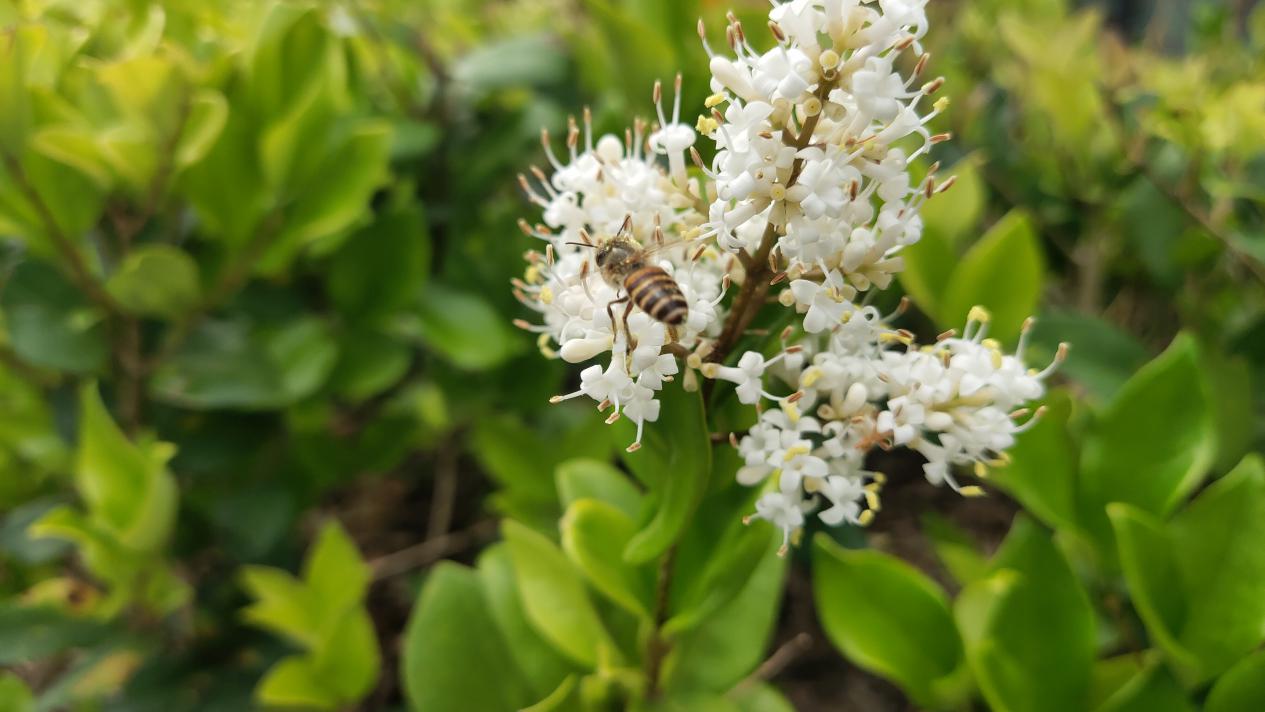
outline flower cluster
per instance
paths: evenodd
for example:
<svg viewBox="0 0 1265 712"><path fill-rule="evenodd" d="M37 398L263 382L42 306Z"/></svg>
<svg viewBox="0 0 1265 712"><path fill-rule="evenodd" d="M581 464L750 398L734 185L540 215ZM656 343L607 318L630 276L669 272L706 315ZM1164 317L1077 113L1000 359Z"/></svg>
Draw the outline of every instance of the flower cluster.
<svg viewBox="0 0 1265 712"><path fill-rule="evenodd" d="M630 450L638 448L645 422L655 422L660 408L655 394L679 372L673 353L685 353L720 330L719 304L736 259L696 239L703 218L694 207L700 185L686 176L685 155L695 141L695 131L680 122L680 78L671 122L663 115L661 89L654 90L661 123L649 136L639 120L623 139L609 134L594 140L589 113L585 112L582 131L573 119L567 134L568 161L564 163L556 156L546 131L541 139L553 173L532 167L533 180L520 174L523 191L543 210L543 224L519 223L523 232L546 243L542 252L531 252L525 278L514 282L518 300L541 314L543 324L518 324L539 334L542 352L576 364L610 353L607 366L593 365L581 372L581 389L553 401L585 396L612 410L609 423L623 415L637 423L638 435ZM646 247L645 259L671 277L689 308L684 323L671 328L638 309L629 311L622 284L612 284L592 268L594 248L622 233ZM667 154L670 171L665 171L655 157Z"/></svg>
<svg viewBox="0 0 1265 712"><path fill-rule="evenodd" d="M761 409L758 422L745 436L731 438L746 462L736 476L742 484L765 487L753 514L782 528L787 545L812 511L826 524L867 524L878 509L883 475L865 469L866 454L873 448L908 447L924 455L926 478L971 496L979 488L959 485L953 471L961 465L980 469L1003 460L1015 437L1038 417L1024 406L1044 393L1043 379L1053 370L1029 371L1023 363L1023 342L1012 356L987 337L989 315L976 308L960 336L946 332L933 345L921 346L868 303L867 291L886 288L903 266L900 250L921 238L920 205L954 183L937 179L935 164L916 182L909 168L949 135L932 133L926 126L948 103L932 99L944 80L922 78L930 60L920 43L927 26L923 0L787 0L769 11L770 49L758 51L732 14L726 28L728 55L712 51L700 21L699 32L710 60L712 94L695 123L680 120L680 78L669 116L658 84L653 93L657 124L636 123L623 136L594 137L588 115L568 127L566 162L559 159L546 132L542 139L553 173L536 169L520 179L528 197L544 211L541 224L520 226L545 246L529 254L526 278L515 281L516 295L541 316L540 323L519 325L539 333L542 352L575 363L610 357L581 371L579 390L553 400L590 397L614 419L625 416L637 423L637 449L645 424L659 417L658 391L679 374L693 388L700 377L734 383L738 400ZM731 351L776 286L776 302L802 316L772 357L750 350L726 366ZM680 323L666 324L648 294L680 303L661 290L668 283L689 309ZM638 255L632 270L611 269L604 248L630 240ZM707 164L695 144L703 136L714 144L714 158ZM741 285L728 300L729 283Z"/></svg>

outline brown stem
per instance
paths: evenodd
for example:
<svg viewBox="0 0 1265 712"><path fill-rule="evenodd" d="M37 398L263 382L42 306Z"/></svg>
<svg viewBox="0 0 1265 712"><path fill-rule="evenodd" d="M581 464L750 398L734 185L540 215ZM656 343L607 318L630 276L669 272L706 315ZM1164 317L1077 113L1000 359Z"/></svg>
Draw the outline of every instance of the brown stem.
<svg viewBox="0 0 1265 712"><path fill-rule="evenodd" d="M676 552L675 544L665 552L658 570L655 606L653 613L653 628L647 643L644 664L644 673L646 680L646 697L649 701L658 699L662 693L660 677L663 663L671 649L671 642L663 634L662 630L668 615L668 604Z"/></svg>
<svg viewBox="0 0 1265 712"><path fill-rule="evenodd" d="M760 682L772 679L812 646L813 638L809 632L800 632L781 646L749 675L741 681L733 688L733 692L741 692Z"/></svg>
<svg viewBox="0 0 1265 712"><path fill-rule="evenodd" d="M756 251L745 264L747 270L745 278L715 345L707 359L714 362L723 362L758 313L770 286L769 281L774 274L769 264L769 257L776 243L779 233L777 226L770 222L767 226ZM805 121L792 145L798 150L805 148L811 140L821 116L820 112ZM785 185L787 189L794 185L804 166L804 159L796 158L793 164L790 175ZM824 101L836 82L821 81L815 93L818 99Z"/></svg>
<svg viewBox="0 0 1265 712"><path fill-rule="evenodd" d="M118 400L119 417L128 435L135 435L141 426L143 411L143 362L139 320L135 317L127 316L120 319L120 331L115 347L116 358L120 372L120 376L117 396Z"/></svg>
<svg viewBox="0 0 1265 712"><path fill-rule="evenodd" d="M489 519L480 522L466 529L427 539L417 544L372 560L368 562L375 582L423 567L451 555L468 549L494 537L499 526L497 520Z"/></svg>
<svg viewBox="0 0 1265 712"><path fill-rule="evenodd" d="M430 514L428 518L427 535L428 539L438 538L446 534L450 529L457 491L457 464L458 452L455 447L446 447L438 453L434 469L434 478Z"/></svg>
<svg viewBox="0 0 1265 712"><path fill-rule="evenodd" d="M63 232L50 209L28 178L18 159L6 151L3 155L4 165L23 195L36 211L54 247L64 260L74 280L86 296L110 314L119 313L118 305L101 283L92 273L79 250L67 235Z"/></svg>

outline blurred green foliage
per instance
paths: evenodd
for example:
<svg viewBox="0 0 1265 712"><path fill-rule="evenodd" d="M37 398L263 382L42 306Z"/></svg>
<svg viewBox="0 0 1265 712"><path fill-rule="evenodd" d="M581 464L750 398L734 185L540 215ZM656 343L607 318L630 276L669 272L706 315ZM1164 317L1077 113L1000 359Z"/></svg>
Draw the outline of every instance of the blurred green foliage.
<svg viewBox="0 0 1265 712"><path fill-rule="evenodd" d="M728 7L708 0L497 1L0 0L0 665L0 709L240 709L255 705L412 710L605 709L645 704L649 652L659 650L663 709L790 710L779 691L750 675L767 655L789 569L769 529L741 525L754 496L732 482L738 458L708 435L749 426L719 398L705 413L697 395L673 389L643 451L614 467L614 443L628 440L587 411L545 404L569 376L509 323L519 309L506 282L522 268L514 173L540 158L537 133L589 102L603 130L619 130L647 105L652 81L683 70L686 107L710 93L694 19L717 19ZM986 483L1027 510L992 557L942 519L923 528L957 583L949 588L879 550L850 551L821 535L810 544L816 602L826 636L855 664L891 680L920 706L949 709L980 699L994 710L1263 709L1265 476L1258 456L1265 431L1265 9L1239 15L1233 2L1157 3L1152 18L1111 27L1103 5L1048 0L934 2L930 47L953 101L941 154L958 184L925 209L925 239L907 253L901 285L920 310L909 326L929 333L958 326L971 305L988 305L1004 340L1037 312L1028 361L1052 357L1060 340L1073 343L1064 389L1049 396L1046 415ZM452 461L490 481L486 505L464 505L466 518L501 517L501 538L468 565L444 562L414 578L383 571L389 546L331 521L357 493L395 477L428 492ZM412 604L410 622L371 619L375 601L402 593ZM426 498L389 503L414 517L413 540L426 539ZM768 4L732 2L752 28ZM657 590L663 570L675 573L671 592Z"/></svg>

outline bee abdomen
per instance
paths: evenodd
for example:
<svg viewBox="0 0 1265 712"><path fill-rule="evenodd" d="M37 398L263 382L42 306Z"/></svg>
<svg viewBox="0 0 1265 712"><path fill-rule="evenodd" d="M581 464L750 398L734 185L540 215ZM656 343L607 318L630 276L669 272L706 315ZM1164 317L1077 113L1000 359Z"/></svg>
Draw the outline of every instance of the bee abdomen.
<svg viewBox="0 0 1265 712"><path fill-rule="evenodd" d="M624 281L624 286L633 302L655 320L674 326L683 323L688 315L688 305L678 285L666 271L656 266L643 266L630 273Z"/></svg>

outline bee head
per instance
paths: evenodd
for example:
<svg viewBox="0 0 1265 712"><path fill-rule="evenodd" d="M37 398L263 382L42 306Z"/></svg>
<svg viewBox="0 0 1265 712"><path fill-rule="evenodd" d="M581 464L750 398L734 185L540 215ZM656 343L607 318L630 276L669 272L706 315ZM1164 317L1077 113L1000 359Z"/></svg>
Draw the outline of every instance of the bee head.
<svg viewBox="0 0 1265 712"><path fill-rule="evenodd" d="M594 258L598 269L605 269L623 264L632 258L637 252L637 246L626 237L616 236L606 241L598 247Z"/></svg>

